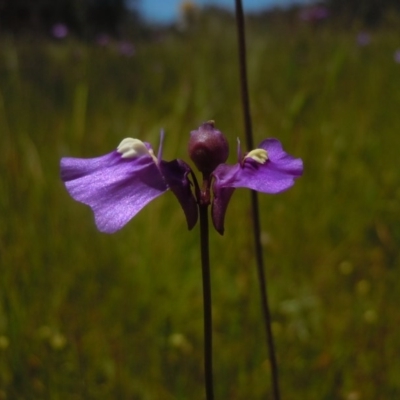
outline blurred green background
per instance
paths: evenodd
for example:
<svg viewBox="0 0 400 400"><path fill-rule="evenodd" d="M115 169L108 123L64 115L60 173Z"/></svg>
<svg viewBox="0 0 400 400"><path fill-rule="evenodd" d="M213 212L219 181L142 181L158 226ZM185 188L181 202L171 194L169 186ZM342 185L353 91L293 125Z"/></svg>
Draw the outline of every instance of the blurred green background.
<svg viewBox="0 0 400 400"><path fill-rule="evenodd" d="M61 40L7 35L0 37L0 399L203 399L202 301L198 227L188 233L183 213L171 192L153 202L115 236L97 232L90 209L71 200L59 177L59 161L62 156L93 157L112 151L124 137L136 137L150 142L157 148L160 128L166 131L164 159L187 158L186 150L188 133L210 118L228 136L231 147L230 162L235 162L237 136L244 142L238 75L236 33L233 17L222 13L197 14L190 27L162 31L135 43L135 54L123 54L115 41L99 44L79 41L70 36ZM400 174L400 65L394 58L400 43L399 19L362 34L369 39L361 42L358 28L339 29L334 23L291 23L278 15L267 23L260 17L247 20L248 67L255 142L271 136L279 138L288 152L304 160L305 174L290 191L276 196L260 195L263 245L283 399L387 400L400 397L400 314L399 310ZM270 373L255 268L248 191L237 190L229 206L224 237L210 232L214 326L215 398L240 400L270 398Z"/></svg>

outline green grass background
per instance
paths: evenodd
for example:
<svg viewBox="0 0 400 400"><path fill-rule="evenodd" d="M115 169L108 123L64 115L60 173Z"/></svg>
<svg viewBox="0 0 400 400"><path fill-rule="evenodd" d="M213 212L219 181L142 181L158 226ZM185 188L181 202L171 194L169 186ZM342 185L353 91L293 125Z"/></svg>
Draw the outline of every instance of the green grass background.
<svg viewBox="0 0 400 400"><path fill-rule="evenodd" d="M156 40L137 44L135 57L123 57L111 46L104 48L72 40L57 42L3 36L0 41L0 399L138 399L142 400L203 399L202 301L198 227L188 233L182 212L171 192L157 199L114 236L97 232L90 209L71 200L59 178L59 161L62 156L93 157L112 151L124 137L133 136L150 142L157 148L160 128L166 131L164 159L186 159L187 134L205 120L214 119L231 143L230 162L235 162L237 137L244 139L239 90L235 23L215 17L199 22L191 31L161 34ZM399 271L400 217L400 65L394 62L393 53L400 45L397 24L373 32L369 46L356 46L356 30L344 32L333 27L276 26L248 23L248 67L255 142L271 136L279 138L290 153L304 159L304 175L290 191L276 196L261 195L262 237L283 400L321 399L374 400L400 397L400 275ZM215 393L217 399L270 399L270 374L256 277L248 191L237 190L229 206L224 237L211 231L211 250L214 332Z"/></svg>

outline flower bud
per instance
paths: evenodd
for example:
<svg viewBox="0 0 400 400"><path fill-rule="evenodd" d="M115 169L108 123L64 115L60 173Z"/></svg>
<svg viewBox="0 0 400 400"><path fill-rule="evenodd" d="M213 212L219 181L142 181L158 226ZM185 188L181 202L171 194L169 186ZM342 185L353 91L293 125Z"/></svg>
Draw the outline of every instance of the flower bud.
<svg viewBox="0 0 400 400"><path fill-rule="evenodd" d="M229 149L228 143L224 135L214 127L214 121L209 121L204 123L196 130L191 132L188 147L189 156L195 164L199 171L206 175L211 174L218 165L225 162L228 159Z"/></svg>

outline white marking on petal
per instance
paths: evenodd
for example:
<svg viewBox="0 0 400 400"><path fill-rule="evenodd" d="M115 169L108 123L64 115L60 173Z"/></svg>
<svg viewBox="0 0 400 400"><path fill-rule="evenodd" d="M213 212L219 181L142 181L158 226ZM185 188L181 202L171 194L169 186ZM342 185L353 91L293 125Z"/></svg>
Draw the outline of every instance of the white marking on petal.
<svg viewBox="0 0 400 400"><path fill-rule="evenodd" d="M261 164L263 164L269 159L267 151L263 149L258 148L249 152L245 157L246 158L251 158L257 162Z"/></svg>
<svg viewBox="0 0 400 400"><path fill-rule="evenodd" d="M144 143L138 139L130 138L124 138L117 148L117 150L121 155L122 158L135 158L141 156L147 155L152 157L157 164L157 160L155 156L153 151L148 149Z"/></svg>

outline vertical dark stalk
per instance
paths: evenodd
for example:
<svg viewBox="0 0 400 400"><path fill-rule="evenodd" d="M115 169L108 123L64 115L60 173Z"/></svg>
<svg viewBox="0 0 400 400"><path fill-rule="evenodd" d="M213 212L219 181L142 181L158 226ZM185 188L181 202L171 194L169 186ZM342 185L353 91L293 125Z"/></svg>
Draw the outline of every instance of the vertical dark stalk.
<svg viewBox="0 0 400 400"><path fill-rule="evenodd" d="M209 249L209 239L208 216L208 204L199 204L200 224L201 261L202 267L203 291L204 323L204 364L205 378L206 400L214 400L213 387L212 356L212 325L211 292L210 272Z"/></svg>
<svg viewBox="0 0 400 400"><path fill-rule="evenodd" d="M278 368L276 359L274 342L271 327L271 316L268 301L266 277L264 271L264 265L261 242L261 233L259 213L258 197L256 191L251 191L251 204L253 224L253 232L254 236L258 278L260 287L261 303L263 316L265 325L271 370L271 375L273 394L275 400L280 400L279 382L278 375ZM244 120L246 141L246 145L248 152L254 148L252 131L252 127L247 78L246 53L244 17L243 9L241 0L235 0L236 14L236 20L238 35L239 61L241 89L242 105L244 116Z"/></svg>

